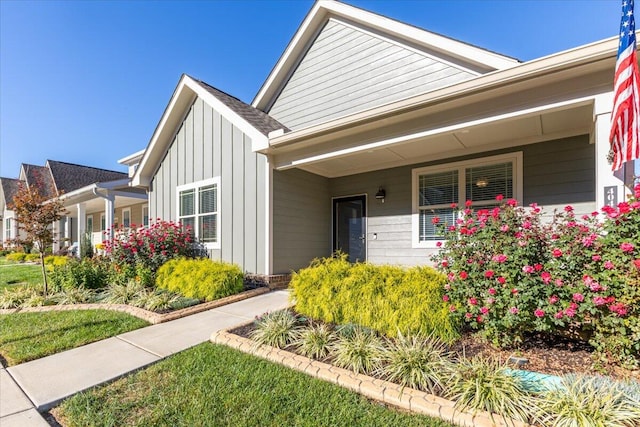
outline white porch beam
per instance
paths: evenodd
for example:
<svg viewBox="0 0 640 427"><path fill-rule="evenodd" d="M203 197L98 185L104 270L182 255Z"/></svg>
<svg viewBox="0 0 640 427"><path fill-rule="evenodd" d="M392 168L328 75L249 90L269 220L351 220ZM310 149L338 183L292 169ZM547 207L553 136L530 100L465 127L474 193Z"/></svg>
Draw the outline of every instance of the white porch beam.
<svg viewBox="0 0 640 427"><path fill-rule="evenodd" d="M86 208L85 203L79 203L76 205L77 209L77 231L78 241L79 245L77 255L79 259L81 256L81 252L80 247L84 242L84 238L86 230Z"/></svg>
<svg viewBox="0 0 640 427"><path fill-rule="evenodd" d="M114 235L113 224L114 226L115 201L115 196L108 191L107 194L102 196L105 201L105 225L107 229L107 233L105 237L106 241L112 239Z"/></svg>

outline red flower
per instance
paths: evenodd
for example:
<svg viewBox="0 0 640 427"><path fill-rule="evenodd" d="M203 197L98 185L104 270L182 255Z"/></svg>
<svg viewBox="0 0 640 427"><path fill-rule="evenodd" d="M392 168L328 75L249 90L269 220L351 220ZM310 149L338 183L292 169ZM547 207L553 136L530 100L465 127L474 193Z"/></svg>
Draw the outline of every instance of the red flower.
<svg viewBox="0 0 640 427"><path fill-rule="evenodd" d="M620 245L620 249L624 252L633 252L635 247L634 246L633 244L628 242L625 242Z"/></svg>
<svg viewBox="0 0 640 427"><path fill-rule="evenodd" d="M556 258L558 258L562 256L563 254L561 250L557 248L554 248L552 252L552 255Z"/></svg>
<svg viewBox="0 0 640 427"><path fill-rule="evenodd" d="M534 312L534 316L538 318L540 318L544 317L545 313L544 310L537 308Z"/></svg>
<svg viewBox="0 0 640 427"><path fill-rule="evenodd" d="M492 278L494 275L495 274L493 270L487 270L486 272L485 270L484 276L487 278Z"/></svg>
<svg viewBox="0 0 640 427"><path fill-rule="evenodd" d="M459 274L460 278L464 280L468 278L468 273L465 271L461 271Z"/></svg>
<svg viewBox="0 0 640 427"><path fill-rule="evenodd" d="M468 299L468 304L473 306L477 305L477 299L474 297L472 297Z"/></svg>
<svg viewBox="0 0 640 427"><path fill-rule="evenodd" d="M502 194L500 194L496 196L496 201L500 202L503 201L504 197Z"/></svg>

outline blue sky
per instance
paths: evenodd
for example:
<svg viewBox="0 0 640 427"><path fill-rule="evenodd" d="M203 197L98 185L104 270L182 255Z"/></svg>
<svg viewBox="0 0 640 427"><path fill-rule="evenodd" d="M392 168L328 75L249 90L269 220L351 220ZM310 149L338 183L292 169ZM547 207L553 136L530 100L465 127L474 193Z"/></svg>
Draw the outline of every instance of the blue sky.
<svg viewBox="0 0 640 427"><path fill-rule="evenodd" d="M21 163L43 164L50 159L120 170L117 160L146 146L183 72L203 80L247 102L251 101L312 5L312 0L263 1L34 1L0 0L0 176L16 177ZM619 26L620 4L619 0L418 1L348 0L349 4L522 60L533 59L616 35Z"/></svg>

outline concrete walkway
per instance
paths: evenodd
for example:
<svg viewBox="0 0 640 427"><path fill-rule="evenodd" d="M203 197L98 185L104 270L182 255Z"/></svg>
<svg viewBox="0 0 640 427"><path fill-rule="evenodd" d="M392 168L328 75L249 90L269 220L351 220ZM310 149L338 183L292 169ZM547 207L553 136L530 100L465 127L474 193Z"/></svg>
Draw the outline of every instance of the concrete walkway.
<svg viewBox="0 0 640 427"><path fill-rule="evenodd" d="M275 291L200 313L172 321L140 329L50 356L5 369L0 369L0 426L5 427L18 426L22 427L49 426L37 412L49 409L64 399L78 392L114 379L193 346L208 341L212 333L245 323L266 312L288 307L288 291Z"/></svg>

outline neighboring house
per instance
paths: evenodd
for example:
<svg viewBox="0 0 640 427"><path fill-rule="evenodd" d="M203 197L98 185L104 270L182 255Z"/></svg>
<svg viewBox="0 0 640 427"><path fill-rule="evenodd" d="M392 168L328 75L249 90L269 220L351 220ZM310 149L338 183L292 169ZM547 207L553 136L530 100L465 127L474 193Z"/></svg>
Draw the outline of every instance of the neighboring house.
<svg viewBox="0 0 640 427"><path fill-rule="evenodd" d="M195 233L208 248L211 257L238 263L247 272L270 276L289 273L339 249L355 260L408 265L427 264L439 240L431 220L436 216L450 222L455 214L450 204L471 200L476 207L493 205L498 193L526 205L536 202L549 211L571 203L578 213L592 212L607 203L624 199L624 183L613 175L607 157L614 68L618 39L612 38L523 63L511 58L337 2L323 0L316 2L250 105L185 74L180 80L133 177L132 185L148 188L150 215L194 225Z"/></svg>
<svg viewBox="0 0 640 427"><path fill-rule="evenodd" d="M0 178L2 193L0 204L3 216L2 233L5 243L16 238L19 232L11 207L11 202L21 183L28 186L37 185L48 199L60 195L67 213L60 221L53 224L55 242L53 248L54 252L62 248L78 244L81 236L89 232L93 244L101 243L105 238L105 232L114 226L148 225L148 211L146 194L144 190L129 187L130 174L58 161L48 160L45 166L22 164L18 179ZM123 158L119 163L129 166L131 174L142 152Z"/></svg>

